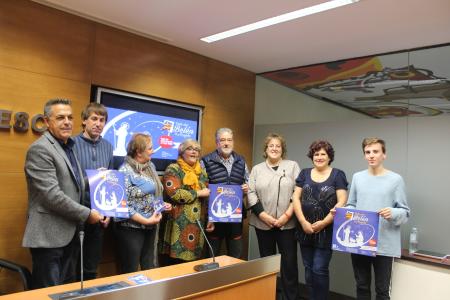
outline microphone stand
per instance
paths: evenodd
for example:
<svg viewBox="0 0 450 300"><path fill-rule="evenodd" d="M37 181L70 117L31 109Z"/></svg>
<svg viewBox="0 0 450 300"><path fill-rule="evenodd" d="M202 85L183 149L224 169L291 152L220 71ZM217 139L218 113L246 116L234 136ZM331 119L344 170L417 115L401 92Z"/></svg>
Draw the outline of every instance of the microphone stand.
<svg viewBox="0 0 450 300"><path fill-rule="evenodd" d="M194 270L197 271L204 271L211 270L219 268L219 264L216 262L215 261L215 255L212 247L207 237L199 220L197 218L196 222L200 229L208 245L213 261L208 263L199 264L194 266Z"/></svg>
<svg viewBox="0 0 450 300"><path fill-rule="evenodd" d="M84 288L83 284L84 270L83 253L83 249L84 233L85 235L84 230L80 230L79 232L80 246L80 282L81 286L80 289L80 293L83 294L83 288Z"/></svg>

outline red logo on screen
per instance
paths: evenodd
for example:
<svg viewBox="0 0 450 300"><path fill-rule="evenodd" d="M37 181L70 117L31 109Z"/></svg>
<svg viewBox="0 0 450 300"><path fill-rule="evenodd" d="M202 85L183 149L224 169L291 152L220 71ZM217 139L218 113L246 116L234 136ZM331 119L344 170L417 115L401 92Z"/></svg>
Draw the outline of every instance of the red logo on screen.
<svg viewBox="0 0 450 300"><path fill-rule="evenodd" d="M159 141L160 146L163 148L169 148L173 147L173 140L171 136L160 136Z"/></svg>

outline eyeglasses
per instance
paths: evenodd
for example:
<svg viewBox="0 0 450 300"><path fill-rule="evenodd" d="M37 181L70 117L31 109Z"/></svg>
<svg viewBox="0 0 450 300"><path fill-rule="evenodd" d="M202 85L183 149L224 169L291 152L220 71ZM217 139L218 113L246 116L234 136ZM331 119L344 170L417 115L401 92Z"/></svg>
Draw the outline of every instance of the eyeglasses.
<svg viewBox="0 0 450 300"><path fill-rule="evenodd" d="M191 147L186 148L186 151L191 151L200 152L200 148L196 147L195 147L189 146Z"/></svg>

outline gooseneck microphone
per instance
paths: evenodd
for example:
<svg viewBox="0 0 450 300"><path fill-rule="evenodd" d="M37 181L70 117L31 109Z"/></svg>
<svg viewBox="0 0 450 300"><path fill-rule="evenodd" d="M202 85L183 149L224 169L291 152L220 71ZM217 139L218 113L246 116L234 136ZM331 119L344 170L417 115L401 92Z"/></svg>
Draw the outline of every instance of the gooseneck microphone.
<svg viewBox="0 0 450 300"><path fill-rule="evenodd" d="M81 286L80 288L81 294L83 291L83 284L84 270L83 253L83 249L84 233L85 235L84 230L80 230L79 232L80 244L80 282Z"/></svg>
<svg viewBox="0 0 450 300"><path fill-rule="evenodd" d="M199 220L197 218L196 222L200 229L208 245L213 261L208 263L199 264L194 266L194 270L197 271L204 271L211 270L219 268L219 264L216 262L215 261L215 255L212 247L207 237Z"/></svg>
<svg viewBox="0 0 450 300"><path fill-rule="evenodd" d="M286 178L285 169L283 169L283 174L284 175L280 176L278 184L278 189L276 205L276 214L275 212L276 218L278 218L278 208L280 193L281 185L281 181L285 176Z"/></svg>

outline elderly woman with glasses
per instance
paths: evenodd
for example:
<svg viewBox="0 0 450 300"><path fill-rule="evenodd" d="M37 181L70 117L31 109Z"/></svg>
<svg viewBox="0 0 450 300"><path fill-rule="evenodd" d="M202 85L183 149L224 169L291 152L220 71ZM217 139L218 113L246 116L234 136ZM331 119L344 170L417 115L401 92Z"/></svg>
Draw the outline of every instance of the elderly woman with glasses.
<svg viewBox="0 0 450 300"><path fill-rule="evenodd" d="M196 221L204 222L206 218L207 202L210 192L207 186L208 178L205 170L201 168L199 160L201 147L198 142L191 139L187 139L178 147L179 155L177 161L167 167L163 179L164 192L168 202L172 203L173 207L172 212L167 218L161 231L160 248L162 254L167 255L169 264L174 264L198 259L201 257L204 243L204 239L198 226ZM212 230L212 222L208 226L208 230Z"/></svg>

